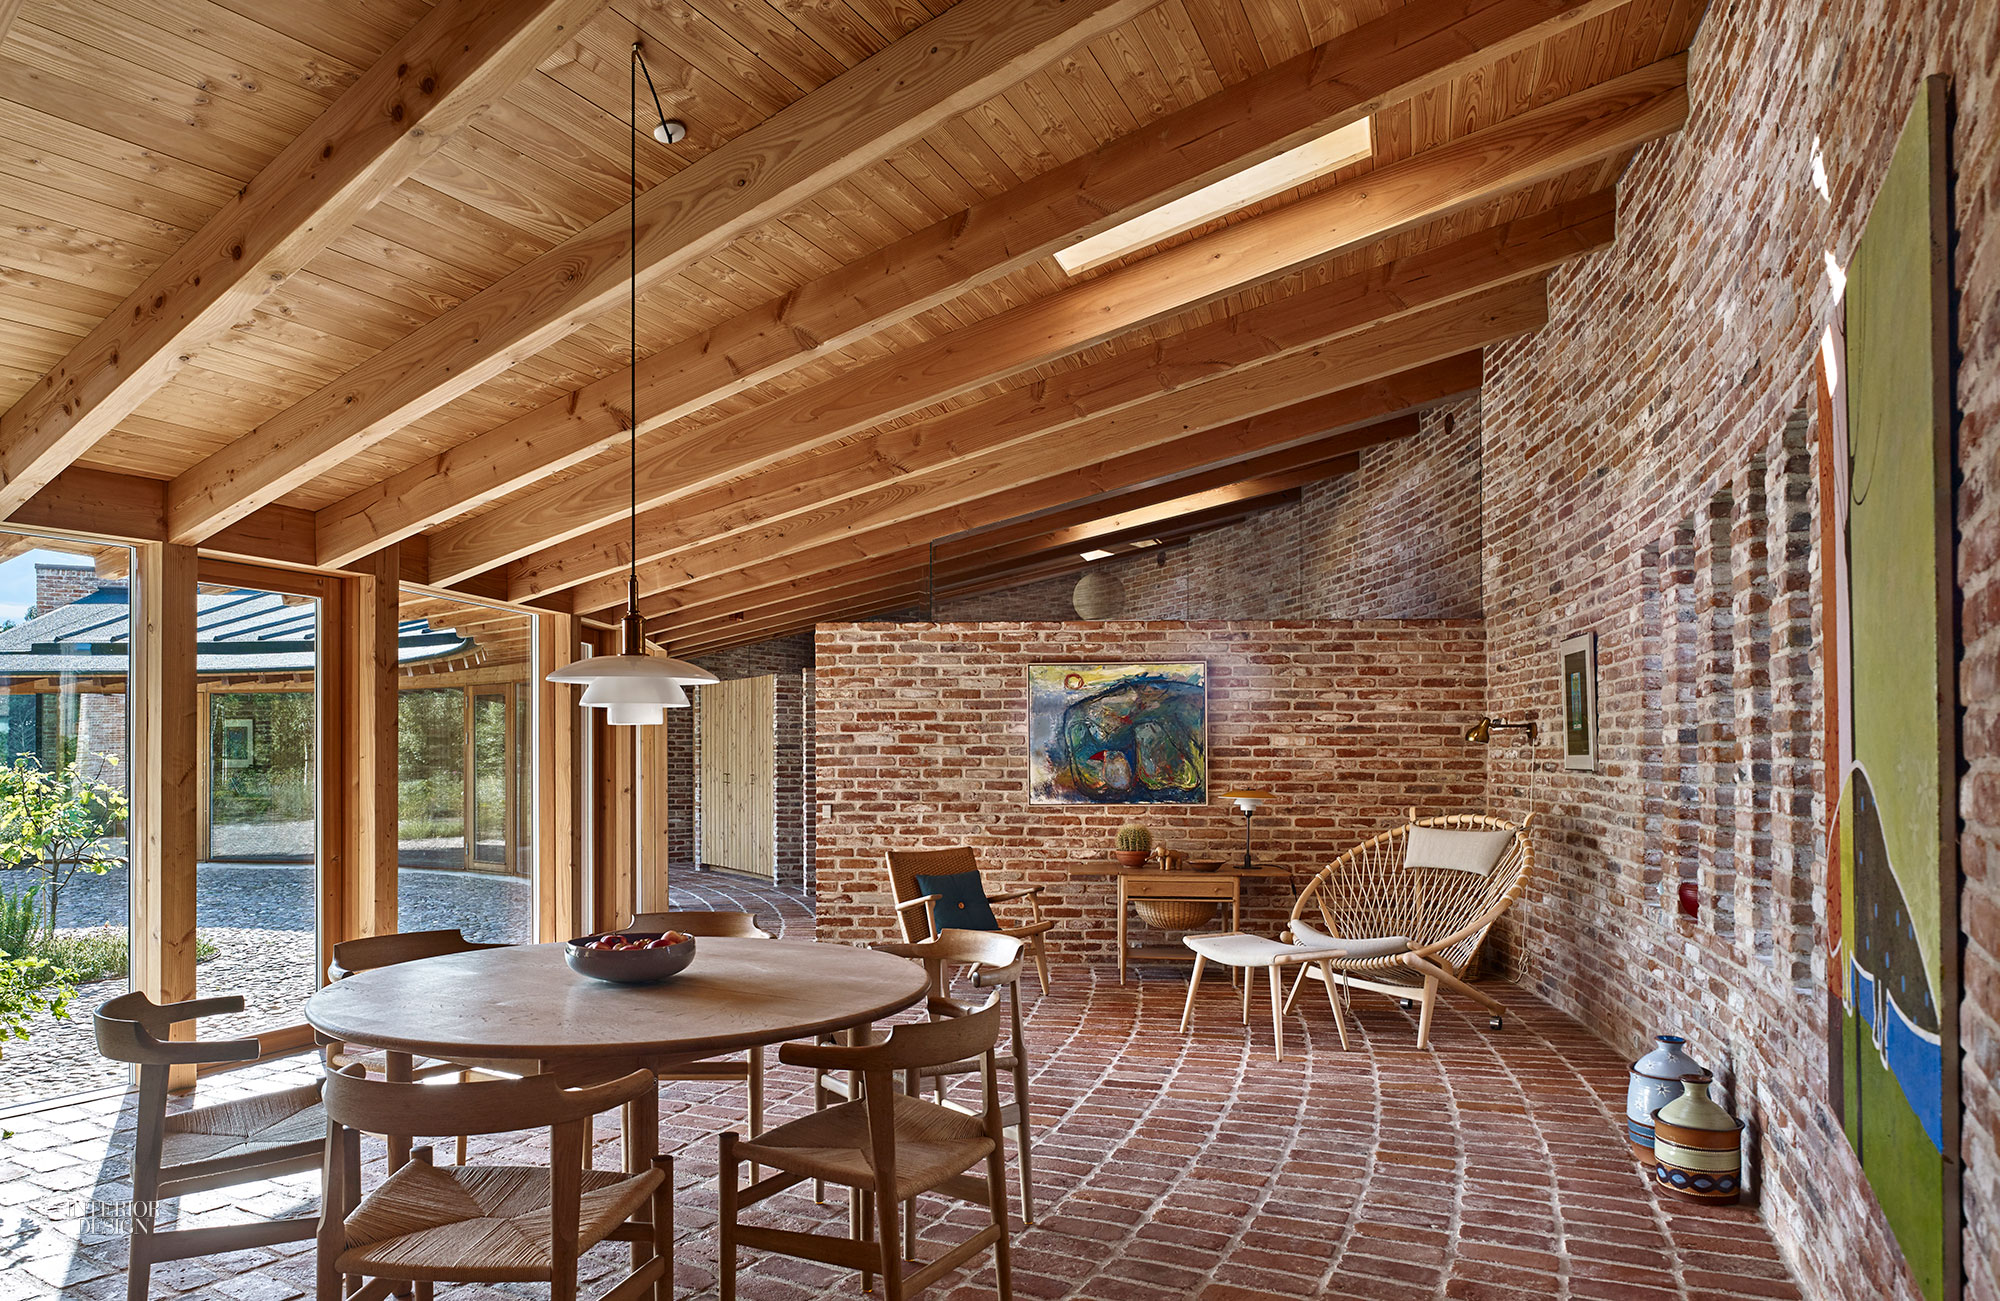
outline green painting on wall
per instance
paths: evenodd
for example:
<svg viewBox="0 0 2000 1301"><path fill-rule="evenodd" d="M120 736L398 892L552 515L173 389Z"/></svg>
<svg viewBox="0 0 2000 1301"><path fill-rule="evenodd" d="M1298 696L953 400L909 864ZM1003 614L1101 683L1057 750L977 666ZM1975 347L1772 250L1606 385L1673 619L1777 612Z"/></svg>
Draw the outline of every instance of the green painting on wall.
<svg viewBox="0 0 2000 1301"><path fill-rule="evenodd" d="M1837 743L1827 769L1838 780L1828 885L1832 1090L1844 1129L1922 1293L1933 1298L1958 1295L1959 1247L1955 801L1948 302L1943 82L1933 78L1921 88L1849 268L1844 298L1843 359L1832 379L1829 476L1840 541L1831 593L1836 639Z"/></svg>

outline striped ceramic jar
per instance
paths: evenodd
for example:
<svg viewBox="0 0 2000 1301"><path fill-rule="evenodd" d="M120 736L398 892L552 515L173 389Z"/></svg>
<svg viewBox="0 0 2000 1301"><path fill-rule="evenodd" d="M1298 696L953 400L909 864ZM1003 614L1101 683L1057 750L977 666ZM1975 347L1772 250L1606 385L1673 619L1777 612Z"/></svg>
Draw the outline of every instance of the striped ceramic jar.
<svg viewBox="0 0 2000 1301"><path fill-rule="evenodd" d="M1741 1190L1741 1136L1744 1126L1706 1096L1712 1077L1705 1072L1684 1077L1685 1093L1654 1113L1654 1179L1660 1188L1685 1200L1707 1203L1735 1203Z"/></svg>

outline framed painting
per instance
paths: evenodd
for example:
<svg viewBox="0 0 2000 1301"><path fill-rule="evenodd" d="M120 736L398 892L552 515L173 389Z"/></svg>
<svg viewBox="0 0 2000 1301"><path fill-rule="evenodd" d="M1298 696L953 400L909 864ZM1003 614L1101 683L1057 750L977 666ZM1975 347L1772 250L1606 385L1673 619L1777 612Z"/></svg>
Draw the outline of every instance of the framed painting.
<svg viewBox="0 0 2000 1301"><path fill-rule="evenodd" d="M1559 657L1562 696L1564 767L1569 770L1595 771L1597 767L1597 675L1594 631L1568 637L1560 644Z"/></svg>
<svg viewBox="0 0 2000 1301"><path fill-rule="evenodd" d="M1823 585L1828 701L1827 951L1830 1100L1922 1294L1954 1298L1961 1291L1956 767L1957 753L1951 452L1952 425L1944 81L1935 76L1922 84L1850 263L1840 316L1824 341L1820 379L1823 540L1832 580Z"/></svg>
<svg viewBox="0 0 2000 1301"><path fill-rule="evenodd" d="M1032 665L1027 669L1030 803L1070 805L1199 804L1207 803L1206 663Z"/></svg>
<svg viewBox="0 0 2000 1301"><path fill-rule="evenodd" d="M226 769L246 768L252 766L255 760L254 747L254 720L246 718L225 720L222 724L221 735L221 766Z"/></svg>

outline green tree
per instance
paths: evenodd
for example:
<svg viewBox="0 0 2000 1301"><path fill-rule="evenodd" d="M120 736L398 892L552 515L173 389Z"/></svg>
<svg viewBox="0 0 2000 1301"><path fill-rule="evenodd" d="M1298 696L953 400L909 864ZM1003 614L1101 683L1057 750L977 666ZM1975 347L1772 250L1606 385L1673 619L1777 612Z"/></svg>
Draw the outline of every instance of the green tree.
<svg viewBox="0 0 2000 1301"><path fill-rule="evenodd" d="M11 765L0 766L0 868L29 870L43 877L51 928L56 922L60 893L79 871L99 876L125 860L107 851L104 841L126 818L130 808L123 790L101 779L104 768L116 766L116 758L101 755L96 773L86 773L80 764L66 761L50 771L34 754L20 754Z"/></svg>

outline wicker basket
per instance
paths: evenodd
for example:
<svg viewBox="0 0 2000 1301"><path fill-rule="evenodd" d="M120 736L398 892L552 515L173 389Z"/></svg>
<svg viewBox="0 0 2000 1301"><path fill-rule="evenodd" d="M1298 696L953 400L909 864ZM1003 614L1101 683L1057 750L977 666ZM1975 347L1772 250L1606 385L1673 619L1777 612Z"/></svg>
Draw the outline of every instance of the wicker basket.
<svg viewBox="0 0 2000 1301"><path fill-rule="evenodd" d="M1218 905L1212 902L1183 900L1138 898L1131 901L1137 915L1147 926L1164 931L1183 931L1195 929L1208 924L1216 915Z"/></svg>

